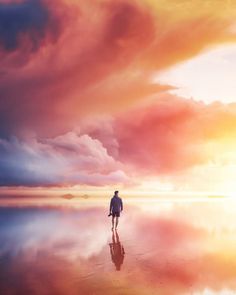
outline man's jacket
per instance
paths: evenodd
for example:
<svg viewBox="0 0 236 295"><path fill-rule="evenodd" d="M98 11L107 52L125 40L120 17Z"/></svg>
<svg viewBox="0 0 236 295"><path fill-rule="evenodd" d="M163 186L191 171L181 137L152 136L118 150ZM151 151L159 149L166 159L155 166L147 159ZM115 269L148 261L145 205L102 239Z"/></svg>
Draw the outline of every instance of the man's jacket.
<svg viewBox="0 0 236 295"><path fill-rule="evenodd" d="M110 204L110 213L111 211L114 212L119 212L123 210L123 203L121 198L117 196L113 196L111 199Z"/></svg>

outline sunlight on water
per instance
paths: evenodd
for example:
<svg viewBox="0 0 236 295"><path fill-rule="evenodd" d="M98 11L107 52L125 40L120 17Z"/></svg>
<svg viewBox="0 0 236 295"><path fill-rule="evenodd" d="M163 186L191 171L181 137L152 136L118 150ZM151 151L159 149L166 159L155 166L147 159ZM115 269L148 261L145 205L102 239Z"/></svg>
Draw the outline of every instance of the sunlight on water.
<svg viewBox="0 0 236 295"><path fill-rule="evenodd" d="M174 202L170 200L165 202L144 199L138 202L135 200L124 202L125 210L121 217L117 233L111 231L111 219L107 217L108 209L107 200L102 200L100 204L85 200L82 205L68 201L69 206L62 205L52 206L46 205L34 206L31 202L30 206L1 206L0 211L0 294L6 295L11 294L69 295L86 294L143 294L193 294L197 295L220 294L228 295L236 293L236 205L232 200L207 200Z"/></svg>

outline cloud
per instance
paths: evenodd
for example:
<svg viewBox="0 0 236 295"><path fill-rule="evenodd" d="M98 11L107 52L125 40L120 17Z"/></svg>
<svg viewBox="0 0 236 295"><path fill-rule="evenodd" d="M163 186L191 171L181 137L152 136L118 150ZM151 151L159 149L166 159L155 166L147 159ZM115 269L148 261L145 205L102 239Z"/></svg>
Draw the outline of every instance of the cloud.
<svg viewBox="0 0 236 295"><path fill-rule="evenodd" d="M85 119L75 130L55 137L46 137L38 138L34 135L22 138L14 137L0 140L0 163L2 168L0 174L1 185L49 186L78 185L98 186L120 184L126 186L135 186L145 181L154 183L155 179L169 184L176 189L213 190L217 183L218 188L226 188L224 173L228 184L232 182L232 165L236 165L236 159L234 155L236 144L234 137L236 122L236 104L226 105L218 103L206 105L202 103L163 93L158 96L156 100L144 105L138 106L116 115L103 117L99 116ZM211 181L207 180L210 173ZM152 187L148 189L156 189Z"/></svg>
<svg viewBox="0 0 236 295"><path fill-rule="evenodd" d="M163 95L163 99L160 99L156 104L128 113L122 118L117 120L117 124L115 125L117 142L119 142L119 159L123 162L132 162L139 167L145 169L147 173L151 171L158 174L167 173L172 173L199 165L205 164L210 162L217 158L219 150L225 152L232 150L236 143L233 139L236 123L236 105L227 106L214 104L208 106L200 103L171 96L170 97Z"/></svg>
<svg viewBox="0 0 236 295"><path fill-rule="evenodd" d="M1 168L0 175L0 185L15 186L19 185L26 186L47 186L87 185L104 185L121 183L125 183L129 181L128 177L122 170L122 165L111 157L103 146L101 142L86 135L79 135L71 132L64 135L48 140L40 142L35 139L30 142L20 141L15 137L10 140L0 140L0 152L1 156L0 163Z"/></svg>
<svg viewBox="0 0 236 295"><path fill-rule="evenodd" d="M157 188L149 187L149 189L157 189L161 187L157 183L163 181L170 184L172 188L188 190L207 190L214 191L215 189L226 190L226 184L233 183L233 165L236 165L236 160L234 153L236 142L234 137L236 122L236 104L225 105L221 103L214 103L207 105L201 102L186 99L169 94L160 94L154 102L133 108L106 121L93 119L80 127L81 131L101 141L108 151L115 159L123 164L128 175L139 182L150 179L153 185L156 181ZM229 189L232 190L232 184Z"/></svg>
<svg viewBox="0 0 236 295"><path fill-rule="evenodd" d="M8 2L1 4L2 24L3 31L1 36L4 58L0 63L1 69L0 94L0 134L5 137L9 134L15 134L20 135L31 130L42 136L54 136L69 131L80 122L81 117L101 113L113 114L123 110L139 101L145 100L152 95L168 88L160 85L154 85L151 81L153 74L197 54L205 48L216 43L220 43L233 39L233 33L228 29L234 20L232 16L222 18L222 10L214 11L214 18L211 9L204 11L199 7L199 13L194 13L191 19L182 16L186 6L178 6L179 17L175 16L171 10L162 9L166 5L154 6L148 1L75 1L51 1L29 0L17 3ZM12 28L12 32L5 33L4 27L13 16L17 29ZM7 48L11 48L10 52L5 52ZM175 9L176 3L171 8Z"/></svg>
<svg viewBox="0 0 236 295"><path fill-rule="evenodd" d="M213 9L209 6L202 7L197 0L191 1L190 7L194 7L192 17L186 16L186 2L179 5L174 1L169 3L168 10L164 0L158 6L152 1L131 1L127 0L111 1L71 1L24 0L24 1L5 1L0 4L0 54L3 58L0 61L0 130L2 163L1 178L1 185L72 185L77 182L94 185L118 182L129 183L130 178L140 179L146 175L156 176L171 175L214 160L216 152L210 153L209 146L219 147L218 138L225 152L229 148L229 144L224 142L232 136L235 123L235 106L228 106L213 104L208 106L166 94L172 86L153 83L153 76L173 65L193 57L208 47L231 40L235 37L231 28L234 21L233 13L224 13L219 5ZM94 120L94 126L85 126L90 119ZM13 25L7 33L5 29L8 24Z"/></svg>
<svg viewBox="0 0 236 295"><path fill-rule="evenodd" d="M27 42L30 47L31 51L37 50L41 45L42 41L46 36L48 32L56 36L58 29L56 22L53 23L51 13L49 9L46 5L42 0L26 0L19 3L0 3L0 48L5 51L13 51L19 48L22 42Z"/></svg>
<svg viewBox="0 0 236 295"><path fill-rule="evenodd" d="M0 175L1 185L47 186L52 185L58 186L69 185L90 185L94 186L120 184L127 186L140 184L144 181L157 179L165 181L177 189L184 188L188 190L212 190L217 179L218 186L222 188L226 185L220 170L227 172L228 183L230 183L230 172L232 168L225 166L236 164L236 159L233 155L236 145L234 137L236 122L236 104L226 105L218 103L207 105L203 103L185 99L169 94L160 94L155 102L135 107L115 116L99 117L92 117L82 121L77 130L54 137L44 137L40 139L34 136L26 137L22 139L15 137L0 140L0 158L1 170ZM213 181L207 181L209 172Z"/></svg>

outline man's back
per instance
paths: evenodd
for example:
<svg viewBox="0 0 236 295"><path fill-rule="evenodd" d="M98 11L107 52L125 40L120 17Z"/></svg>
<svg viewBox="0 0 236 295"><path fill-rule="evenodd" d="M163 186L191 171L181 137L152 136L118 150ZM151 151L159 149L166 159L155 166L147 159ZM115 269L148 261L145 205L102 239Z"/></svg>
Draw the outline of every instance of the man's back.
<svg viewBox="0 0 236 295"><path fill-rule="evenodd" d="M111 200L110 207L110 211L117 212L121 212L119 211L123 210L123 205L122 200L121 198L117 196L113 196Z"/></svg>

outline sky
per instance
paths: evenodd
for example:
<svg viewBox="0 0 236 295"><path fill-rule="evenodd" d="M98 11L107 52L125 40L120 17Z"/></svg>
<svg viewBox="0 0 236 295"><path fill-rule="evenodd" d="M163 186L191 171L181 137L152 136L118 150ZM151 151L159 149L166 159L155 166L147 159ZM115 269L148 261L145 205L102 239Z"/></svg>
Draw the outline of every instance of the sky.
<svg viewBox="0 0 236 295"><path fill-rule="evenodd" d="M215 0L177 0L87 0L0 0L0 185L3 189L20 188L48 188L105 189L114 188L130 190L161 191L190 191L231 193L236 191L234 176L236 172L236 137L236 90L235 86L236 44L236 2Z"/></svg>

